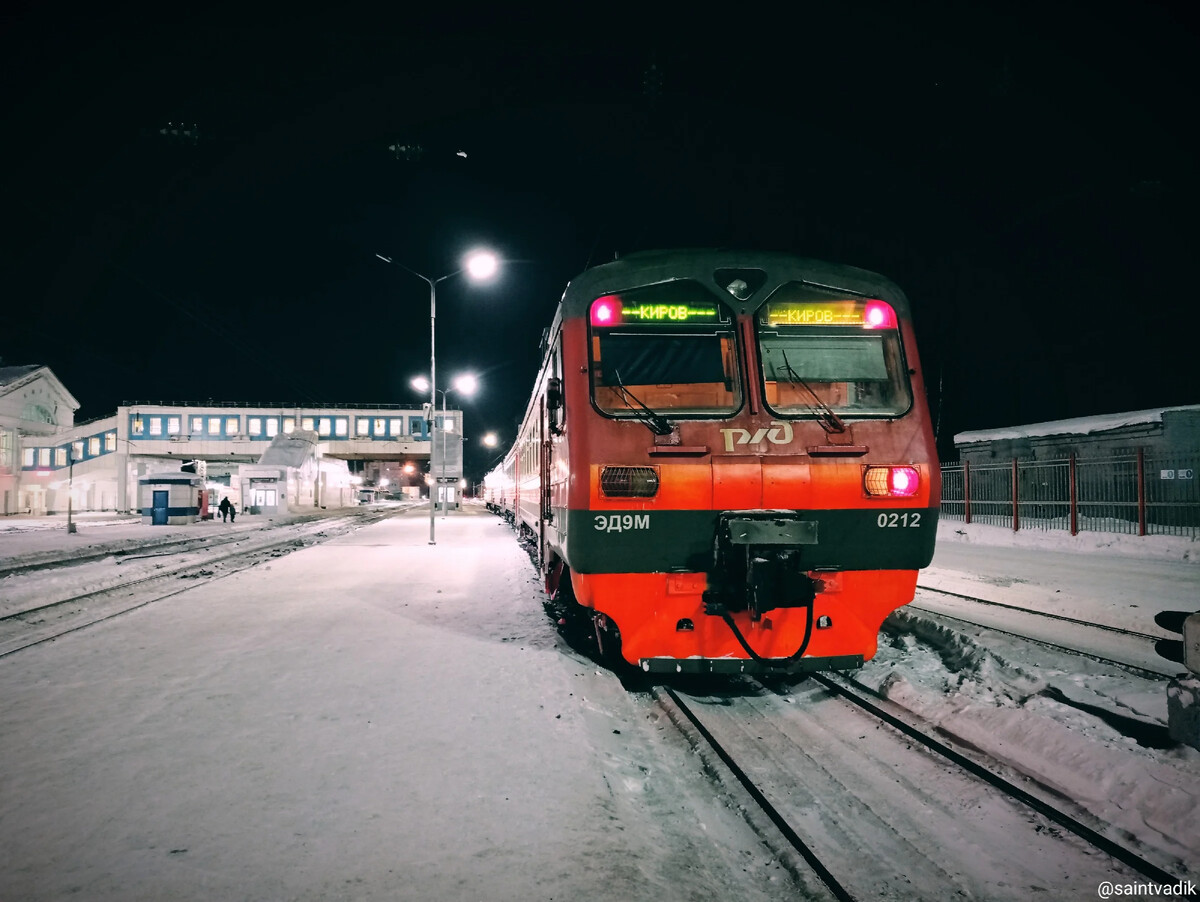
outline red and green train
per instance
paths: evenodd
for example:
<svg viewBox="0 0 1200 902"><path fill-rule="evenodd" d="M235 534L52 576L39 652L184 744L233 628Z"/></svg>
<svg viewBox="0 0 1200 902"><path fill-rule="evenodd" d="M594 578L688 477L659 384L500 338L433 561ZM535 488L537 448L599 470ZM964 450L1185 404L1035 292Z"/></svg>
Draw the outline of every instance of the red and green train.
<svg viewBox="0 0 1200 902"><path fill-rule="evenodd" d="M918 570L932 559L940 497L940 473L908 303L898 286L871 272L779 253L689 250L642 252L588 270L569 283L546 337L542 365L516 441L501 465L485 477L485 500L535 541L547 591L559 607L587 618L602 650L651 672L791 672L854 668L874 655L881 623L890 612L912 600Z"/></svg>

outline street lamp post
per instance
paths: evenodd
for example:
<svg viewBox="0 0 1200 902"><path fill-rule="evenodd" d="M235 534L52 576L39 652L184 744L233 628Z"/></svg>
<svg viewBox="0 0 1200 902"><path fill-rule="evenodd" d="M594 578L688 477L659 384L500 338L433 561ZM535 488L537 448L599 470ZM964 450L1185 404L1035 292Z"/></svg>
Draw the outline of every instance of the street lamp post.
<svg viewBox="0 0 1200 902"><path fill-rule="evenodd" d="M446 484L446 440L447 404L446 395L451 391L457 391L468 396L474 393L478 384L476 378L468 373L456 377L451 387L444 389L435 389L442 397L442 408L443 414L441 431L442 443L440 461L440 476L435 480L438 490L438 495L441 496ZM411 384L420 391L424 391L428 386L424 377L415 377ZM446 516L447 507L443 497L438 497L442 504L443 516ZM435 468L433 464L431 447L431 455L430 476L434 475ZM460 436L463 429L460 423Z"/></svg>
<svg viewBox="0 0 1200 902"><path fill-rule="evenodd" d="M75 454L73 446L69 452L69 469L68 492L68 510L67 531L70 535L77 533L77 527L73 520L73 467L75 460Z"/></svg>
<svg viewBox="0 0 1200 902"><path fill-rule="evenodd" d="M494 275L498 267L498 261L494 254L484 251L475 251L464 258L464 265L459 269L435 279L430 278L390 258L379 254L374 255L385 262L398 266L426 282L430 290L431 350L430 375L430 410L428 424L430 433L431 465L431 476L433 475L432 458L435 445L435 417L437 396L436 381L436 284L466 271L472 280L483 281ZM436 545L435 526L435 497L432 485L430 495L430 528L429 545Z"/></svg>

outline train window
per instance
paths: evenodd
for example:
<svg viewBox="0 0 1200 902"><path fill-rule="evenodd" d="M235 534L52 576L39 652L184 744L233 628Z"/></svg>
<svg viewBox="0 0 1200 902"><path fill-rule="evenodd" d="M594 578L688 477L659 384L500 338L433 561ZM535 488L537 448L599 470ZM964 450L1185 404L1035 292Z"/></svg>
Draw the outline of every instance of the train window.
<svg viewBox="0 0 1200 902"><path fill-rule="evenodd" d="M277 418L272 417L265 420L266 434L269 437L273 437L278 434L279 422Z"/></svg>
<svg viewBox="0 0 1200 902"><path fill-rule="evenodd" d="M176 435L180 433L181 425L181 418L178 416L171 416L167 418L167 432L171 435Z"/></svg>
<svg viewBox="0 0 1200 902"><path fill-rule="evenodd" d="M742 397L732 316L719 298L696 281L678 280L599 297L590 309L592 395L596 408L613 417L644 418L650 414L697 418L727 416L741 407Z"/></svg>
<svg viewBox="0 0 1200 902"><path fill-rule="evenodd" d="M902 351L896 313L887 303L801 283L791 283L778 289L759 311L757 329L765 401L771 411L781 416L808 417L828 410L838 415L890 417L905 413L911 405L911 393Z"/></svg>

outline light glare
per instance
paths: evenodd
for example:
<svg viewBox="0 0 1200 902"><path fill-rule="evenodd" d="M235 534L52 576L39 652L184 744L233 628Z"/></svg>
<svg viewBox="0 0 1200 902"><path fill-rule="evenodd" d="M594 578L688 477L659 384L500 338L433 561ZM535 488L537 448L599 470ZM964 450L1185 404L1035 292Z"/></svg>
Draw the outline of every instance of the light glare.
<svg viewBox="0 0 1200 902"><path fill-rule="evenodd" d="M466 269L470 278L477 281L489 279L496 274L499 264L497 256L489 251L478 251L470 253L466 261Z"/></svg>

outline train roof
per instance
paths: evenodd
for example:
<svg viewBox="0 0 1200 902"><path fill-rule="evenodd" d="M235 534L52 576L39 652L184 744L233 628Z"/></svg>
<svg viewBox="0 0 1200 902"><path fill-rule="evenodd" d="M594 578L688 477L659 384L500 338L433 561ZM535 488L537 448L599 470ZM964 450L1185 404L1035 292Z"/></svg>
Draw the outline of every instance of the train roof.
<svg viewBox="0 0 1200 902"><path fill-rule="evenodd" d="M563 296L563 313L567 316L582 316L593 299L606 293L616 293L637 286L675 279L692 279L720 290L715 278L716 271L744 269L760 270L768 274L765 283L742 305L731 296L732 307L752 313L779 284L799 280L888 301L903 317L909 313L907 300L900 288L887 278L864 269L807 258L784 252L742 251L727 249L680 249L637 252L617 260L590 268L572 280Z"/></svg>

